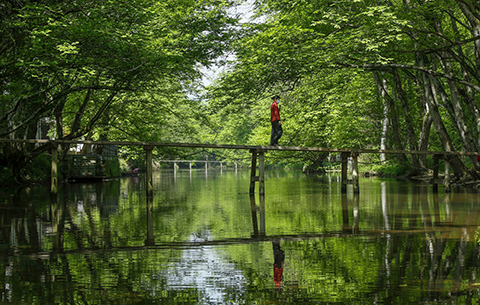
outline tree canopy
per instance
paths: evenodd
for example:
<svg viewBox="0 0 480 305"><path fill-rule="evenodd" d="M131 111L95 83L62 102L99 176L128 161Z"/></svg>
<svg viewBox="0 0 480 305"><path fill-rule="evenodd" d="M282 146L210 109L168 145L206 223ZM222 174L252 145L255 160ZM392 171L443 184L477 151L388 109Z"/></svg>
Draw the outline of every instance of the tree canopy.
<svg viewBox="0 0 480 305"><path fill-rule="evenodd" d="M0 137L19 138L35 138L42 132L41 124L52 125L49 136L58 139L97 139L103 137L113 140L115 136L122 140L127 137L158 139L163 137L162 130L164 123L170 129L176 129L175 122L169 121L173 114L180 113L180 117L192 117L188 109L188 89L200 76L199 67L211 65L229 46L229 41L234 39L236 18L226 10L234 5L234 1L216 0L188 1L152 1L148 0L128 1L105 0L93 1L8 1L0 6L1 21L0 76L1 95L0 108ZM49 149L48 145L38 147L10 145L5 144L2 148L0 164L10 169L16 175L32 158ZM176 131L167 136L172 137Z"/></svg>
<svg viewBox="0 0 480 305"><path fill-rule="evenodd" d="M270 96L281 92L283 98L284 141L289 144L346 148L366 148L453 151L479 151L478 73L480 42L479 31L480 5L474 1L304 1L259 0L255 2L257 15L263 17L264 22L253 22L247 26L247 34L235 46L237 56L232 68L212 90L213 106L223 108L225 104L252 105L253 110L260 99L267 110ZM451 163L455 174L459 179L467 172L476 177L479 168L475 159L452 158ZM399 155L398 160L409 167L412 173L428 168L426 158ZM268 112L262 114L264 130L268 129ZM226 100L224 91L236 92ZM467 171L472 166L475 171Z"/></svg>
<svg viewBox="0 0 480 305"><path fill-rule="evenodd" d="M478 151L480 144L480 112L478 108L480 85L480 5L472 0L427 1L423 0L313 1L257 0L251 5L256 18L242 24L230 9L238 3L234 1L207 0L201 1L161 1L141 0L126 2L114 1L11 1L0 6L1 15L0 82L2 90L0 109L0 137L21 138L41 138L41 125L52 125L49 136L59 139L128 139L148 141L190 141L210 143L267 144L270 131L269 114L270 96L281 94L281 114L285 132L280 145L451 151ZM17 174L31 159L50 148L4 144L0 158L0 164ZM214 84L204 91L201 99L193 98L190 91L199 89L200 67L213 65L221 56L232 53L231 62ZM455 176L460 179L467 174L477 178L480 167L474 157L450 159ZM414 174L426 170L430 161L423 157L399 155L396 160ZM304 164L318 165L326 156L295 155ZM242 156L233 152L228 158L238 159ZM380 156L378 162L387 162L386 156ZM168 150L165 155L179 153Z"/></svg>

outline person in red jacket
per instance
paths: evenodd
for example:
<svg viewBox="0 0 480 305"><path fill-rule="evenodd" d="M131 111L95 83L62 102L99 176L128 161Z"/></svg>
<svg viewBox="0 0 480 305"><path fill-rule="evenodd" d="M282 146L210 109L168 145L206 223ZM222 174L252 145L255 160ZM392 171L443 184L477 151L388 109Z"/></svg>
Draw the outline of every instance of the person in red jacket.
<svg viewBox="0 0 480 305"><path fill-rule="evenodd" d="M281 137L283 133L279 111L279 109L278 105L280 97L278 95L274 95L276 96L272 97L273 101L271 107L270 106L271 114L271 121L272 127L270 145L273 146L278 146L278 141Z"/></svg>

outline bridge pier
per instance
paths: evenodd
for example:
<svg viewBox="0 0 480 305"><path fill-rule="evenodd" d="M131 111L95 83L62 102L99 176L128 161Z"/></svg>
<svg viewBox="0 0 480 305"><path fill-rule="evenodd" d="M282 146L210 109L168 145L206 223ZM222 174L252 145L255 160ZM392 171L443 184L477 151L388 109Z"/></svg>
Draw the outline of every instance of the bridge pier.
<svg viewBox="0 0 480 305"><path fill-rule="evenodd" d="M347 188L348 184L353 184L353 190L354 194L359 194L360 190L359 188L358 169L358 153L354 152L349 153L347 152L341 152L341 162L342 166L341 173L341 194L347 194ZM349 155L352 159L351 166L351 180L348 179L348 159Z"/></svg>
<svg viewBox="0 0 480 305"><path fill-rule="evenodd" d="M264 177L264 165L265 151L263 150L249 150L252 154L251 172L250 189L250 194L254 194L255 192L255 182L258 181L259 183L259 192L260 196L264 196L265 194ZM256 172L257 162L257 156L258 158L258 162L259 174L257 177Z"/></svg>

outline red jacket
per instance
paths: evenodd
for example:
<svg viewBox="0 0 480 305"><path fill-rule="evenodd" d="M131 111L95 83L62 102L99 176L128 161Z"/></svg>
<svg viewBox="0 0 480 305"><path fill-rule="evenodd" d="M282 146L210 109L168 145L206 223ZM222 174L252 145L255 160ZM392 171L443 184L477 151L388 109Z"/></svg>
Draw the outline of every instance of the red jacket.
<svg viewBox="0 0 480 305"><path fill-rule="evenodd" d="M279 110L277 102L274 101L271 106L271 122L277 121L281 121L280 120Z"/></svg>

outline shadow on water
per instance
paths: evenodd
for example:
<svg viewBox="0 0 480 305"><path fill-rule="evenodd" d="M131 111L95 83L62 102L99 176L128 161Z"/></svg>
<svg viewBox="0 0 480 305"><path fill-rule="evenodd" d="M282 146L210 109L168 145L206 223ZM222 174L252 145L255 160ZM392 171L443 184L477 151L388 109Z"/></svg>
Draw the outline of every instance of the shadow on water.
<svg viewBox="0 0 480 305"><path fill-rule="evenodd" d="M278 303L286 304L351 303L382 303L393 304L434 303L465 304L478 302L480 298L480 283L478 279L480 250L477 238L480 207L478 194L462 190L449 194L433 194L429 186L393 180L362 179L360 194L341 194L337 176L311 177L279 171L268 173L265 196L250 196L244 192L248 187L248 172L197 173L164 172L153 180L157 187L154 198L145 196L143 177L132 177L108 182L65 185L56 197L50 197L47 190L40 188L26 189L1 198L0 215L0 288L2 302L29 304L71 303L96 304L110 303L121 304L142 303L161 304L225 304Z"/></svg>

